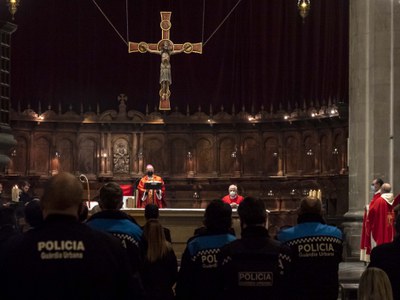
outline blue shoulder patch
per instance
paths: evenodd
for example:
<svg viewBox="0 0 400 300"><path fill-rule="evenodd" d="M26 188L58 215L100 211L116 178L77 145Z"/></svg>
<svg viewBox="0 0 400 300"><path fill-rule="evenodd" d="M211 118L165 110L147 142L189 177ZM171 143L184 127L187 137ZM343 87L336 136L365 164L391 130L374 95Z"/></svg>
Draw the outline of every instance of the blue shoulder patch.
<svg viewBox="0 0 400 300"><path fill-rule="evenodd" d="M141 241L143 232L141 228L137 225L126 219L94 219L89 222L85 223L90 227L94 229L111 233L118 233L127 234L135 238L139 242Z"/></svg>
<svg viewBox="0 0 400 300"><path fill-rule="evenodd" d="M278 233L278 240L282 242L286 242L295 239L304 237L317 236L329 236L339 238L337 239L342 239L342 235L341 231L337 228L333 226L328 225L317 222L308 222L306 223L302 223L290 228L285 229Z"/></svg>
<svg viewBox="0 0 400 300"><path fill-rule="evenodd" d="M196 256L199 251L207 249L217 249L221 248L225 245L237 239L236 238L236 237L230 234L221 234L217 235L207 235L199 236L194 238L189 242L187 246L189 252L191 256Z"/></svg>

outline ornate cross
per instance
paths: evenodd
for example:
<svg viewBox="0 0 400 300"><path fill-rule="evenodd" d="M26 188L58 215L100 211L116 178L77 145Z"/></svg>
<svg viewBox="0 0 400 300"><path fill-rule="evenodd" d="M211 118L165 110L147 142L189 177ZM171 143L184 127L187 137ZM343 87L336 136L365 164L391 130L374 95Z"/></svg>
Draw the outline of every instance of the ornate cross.
<svg viewBox="0 0 400 300"><path fill-rule="evenodd" d="M187 42L183 44L174 44L170 39L170 30L172 25L170 21L172 12L160 12L161 18L160 25L162 32L161 40L157 43L150 43L142 42L138 43L134 42L129 42L129 53L136 52L145 53L147 52L157 54L161 56L160 75L160 83L161 87L159 93L160 99L159 110L171 110L170 105L170 98L171 92L169 87L172 83L170 59L171 55L183 52L187 54L194 53L202 54L202 43L191 43Z"/></svg>
<svg viewBox="0 0 400 300"><path fill-rule="evenodd" d="M118 101L121 103L124 103L125 104L127 100L127 96L124 94L120 94L118 97Z"/></svg>

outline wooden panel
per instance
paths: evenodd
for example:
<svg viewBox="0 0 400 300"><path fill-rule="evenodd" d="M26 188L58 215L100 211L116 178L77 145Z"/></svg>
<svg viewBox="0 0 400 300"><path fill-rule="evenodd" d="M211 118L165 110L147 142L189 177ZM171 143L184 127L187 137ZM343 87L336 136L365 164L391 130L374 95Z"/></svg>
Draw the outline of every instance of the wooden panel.
<svg viewBox="0 0 400 300"><path fill-rule="evenodd" d="M59 164L60 162L60 167L59 171L62 172L72 172L75 170L73 169L74 163L74 155L73 146L72 142L68 139L63 139L58 142L57 149L60 153Z"/></svg>
<svg viewBox="0 0 400 300"><path fill-rule="evenodd" d="M80 143L79 147L78 162L78 168L80 173L87 174L95 174L97 170L97 163L96 159L97 147L95 141L91 139L85 139Z"/></svg>
<svg viewBox="0 0 400 300"><path fill-rule="evenodd" d="M45 138L41 137L36 140L35 139L34 152L34 168L37 174L40 175L45 175L45 176L49 175L50 151L50 145L49 141Z"/></svg>

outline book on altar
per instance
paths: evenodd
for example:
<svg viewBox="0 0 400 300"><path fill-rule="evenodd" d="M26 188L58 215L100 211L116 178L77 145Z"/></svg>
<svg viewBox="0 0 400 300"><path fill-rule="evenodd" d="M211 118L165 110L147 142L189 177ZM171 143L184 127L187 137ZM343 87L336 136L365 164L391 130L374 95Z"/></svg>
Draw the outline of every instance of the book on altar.
<svg viewBox="0 0 400 300"><path fill-rule="evenodd" d="M160 181L148 181L150 182L145 182L144 187L147 190L161 190L162 184Z"/></svg>

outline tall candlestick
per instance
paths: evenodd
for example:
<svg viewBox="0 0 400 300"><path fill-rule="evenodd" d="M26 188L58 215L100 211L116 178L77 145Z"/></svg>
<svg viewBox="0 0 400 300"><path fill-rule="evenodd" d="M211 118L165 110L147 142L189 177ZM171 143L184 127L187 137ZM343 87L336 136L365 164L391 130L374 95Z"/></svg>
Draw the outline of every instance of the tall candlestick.
<svg viewBox="0 0 400 300"><path fill-rule="evenodd" d="M19 200L19 189L17 185L14 185L12 189L12 201L14 202L18 202Z"/></svg>

